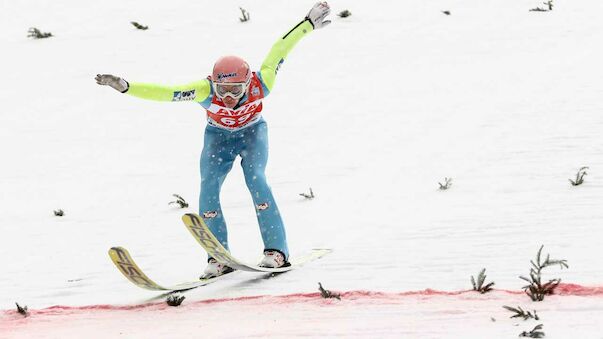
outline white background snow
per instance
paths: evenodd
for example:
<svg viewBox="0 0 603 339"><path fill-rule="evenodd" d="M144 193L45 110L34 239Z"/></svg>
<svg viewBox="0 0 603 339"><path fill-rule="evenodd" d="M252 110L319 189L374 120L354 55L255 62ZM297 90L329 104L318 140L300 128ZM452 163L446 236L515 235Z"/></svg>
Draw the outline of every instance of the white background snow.
<svg viewBox="0 0 603 339"><path fill-rule="evenodd" d="M330 300L282 301L279 296L317 291L317 282L335 291L405 292L432 289L451 292L471 289L469 278L483 268L499 289L521 291L521 279L541 244L553 258L569 260L570 270L549 269L544 276L590 287L602 286L603 108L603 26L601 1L556 1L553 12L528 12L543 3L535 0L331 1L333 24L306 36L289 55L265 104L271 144L268 177L284 217L292 256L316 247L334 248L334 253L301 269L267 280L245 272L188 293L181 308L160 307L50 315L34 313L24 320L13 311L15 301L39 311L54 305L140 305L159 295L133 286L115 269L106 252L112 246L125 246L152 279L167 285L197 278L205 266L205 255L179 220L184 212L197 212L199 154L202 147L205 113L198 104L145 102L94 83L96 73L112 73L131 81L180 84L207 77L216 58L226 54L242 55L257 70L273 43L301 20L314 3L310 1L74 1L0 1L0 310L0 338L101 338L114 337L143 338L275 336L284 337L512 338L542 322L548 338L602 338L603 297L551 296L541 303L532 303L527 296L499 291L487 295L473 294ZM255 261L263 249L252 204L239 165L235 165L223 188L222 201L234 256ZM539 310L541 322L510 319L502 304ZM54 33L51 39L33 40L26 37L29 26ZM572 187L568 181L583 166L589 166L583 186ZM192 205L184 211L168 204L176 192ZM202 300L264 295L262 299L209 303ZM252 21L240 24L238 5L250 11ZM448 191L437 189L446 176L454 179ZM135 20L151 28L138 31L128 23ZM334 15L347 8L353 16L343 19ZM312 187L315 200L298 196ZM52 216L61 207L65 217Z"/></svg>

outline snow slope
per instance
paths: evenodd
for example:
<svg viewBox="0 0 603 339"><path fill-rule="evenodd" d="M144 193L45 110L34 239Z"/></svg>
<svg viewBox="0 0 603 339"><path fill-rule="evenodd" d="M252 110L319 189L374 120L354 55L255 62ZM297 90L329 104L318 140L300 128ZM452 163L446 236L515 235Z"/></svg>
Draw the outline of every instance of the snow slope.
<svg viewBox="0 0 603 339"><path fill-rule="evenodd" d="M331 1L334 14L348 8L353 15L345 20L333 15L333 24L301 41L282 67L264 112L270 130L271 148L268 177L283 213L293 256L313 247L333 247L334 253L302 269L266 280L246 272L188 293L181 309L165 307L155 293L135 288L116 271L105 252L113 245L125 246L151 278L166 285L196 278L203 268L205 255L180 222L180 214L196 210L199 183L198 168L205 113L193 103L158 103L139 100L96 85L93 79L96 73L113 73L129 80L176 84L205 77L220 54L239 54L258 68L271 45L303 17L314 2L265 0L145 2L141 0L92 2L31 0L0 3L0 103L0 269L0 337L187 337L200 331L221 337L276 336L487 338L514 337L538 323L510 320L502 304L538 310L548 338L602 338L603 299L597 289L603 285L599 251L602 245L603 147L602 87L603 27L598 0L560 1L551 13L528 12L541 1ZM251 261L261 253L262 246L250 198L237 165L224 184L222 199L234 255ZM569 260L570 270L549 269L544 276L578 285L569 292L535 304L520 293L529 263L542 243L553 258ZM469 278L484 268L500 290L488 296L461 292L471 288ZM345 293L342 302L317 298L318 281L326 287ZM590 166L583 186L572 187L568 182L581 166ZM56 36L42 40L26 39L27 28L35 26ZM174 192L184 197L192 206L183 210L168 205ZM28 305L33 314L24 320L14 312L14 301ZM238 5L251 12L251 22L240 24ZM437 190L446 176L454 179L450 191ZM311 186L317 197L311 201L298 196ZM137 31L128 23L135 20L150 27L148 31ZM53 217L53 209L64 209L65 217Z"/></svg>

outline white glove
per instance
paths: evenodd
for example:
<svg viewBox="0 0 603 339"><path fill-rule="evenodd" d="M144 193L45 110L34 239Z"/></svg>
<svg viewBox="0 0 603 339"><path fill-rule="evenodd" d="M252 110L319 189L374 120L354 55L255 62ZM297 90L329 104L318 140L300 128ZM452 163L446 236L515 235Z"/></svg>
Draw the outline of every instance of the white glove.
<svg viewBox="0 0 603 339"><path fill-rule="evenodd" d="M110 74L98 74L95 78L97 84L109 86L122 93L124 93L128 90L129 86L128 82L121 78Z"/></svg>
<svg viewBox="0 0 603 339"><path fill-rule="evenodd" d="M326 1L322 2L319 2L314 5L305 18L310 21L314 29L318 29L326 26L332 22L329 20L324 20L330 13L330 8L327 2Z"/></svg>

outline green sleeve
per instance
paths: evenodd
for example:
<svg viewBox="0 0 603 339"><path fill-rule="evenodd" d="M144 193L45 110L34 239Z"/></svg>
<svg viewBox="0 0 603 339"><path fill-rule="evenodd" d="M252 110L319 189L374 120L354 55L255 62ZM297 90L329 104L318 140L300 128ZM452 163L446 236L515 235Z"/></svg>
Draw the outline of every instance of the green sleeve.
<svg viewBox="0 0 603 339"><path fill-rule="evenodd" d="M263 82L269 91L271 91L273 87L276 75L280 66L284 61L288 54L293 48L305 35L313 30L313 27L309 20L304 20L297 25L290 31L276 42L272 47L269 53L262 64L260 71L260 75Z"/></svg>
<svg viewBox="0 0 603 339"><path fill-rule="evenodd" d="M129 87L126 93L133 96L145 99L159 101L192 101L201 102L207 99L211 91L209 80L204 79L186 85L168 86L156 84L144 83L137 83L135 82L129 83Z"/></svg>

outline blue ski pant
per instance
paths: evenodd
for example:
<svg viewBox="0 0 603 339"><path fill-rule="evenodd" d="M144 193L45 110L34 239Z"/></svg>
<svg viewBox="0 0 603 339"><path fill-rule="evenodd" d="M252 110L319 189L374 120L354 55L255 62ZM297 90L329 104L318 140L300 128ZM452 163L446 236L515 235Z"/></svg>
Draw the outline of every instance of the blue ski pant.
<svg viewBox="0 0 603 339"><path fill-rule="evenodd" d="M266 122L262 119L257 123L238 131L231 132L209 125L205 129L204 144L200 161L201 186L199 204L199 213L211 231L226 249L229 249L226 223L220 202L220 193L222 185L237 156L241 156L241 165L244 173L246 184L251 194L257 217L265 250L277 250L283 253L286 260L289 256L284 225L280 213L270 188L266 181L265 170L268 158L268 139Z"/></svg>

